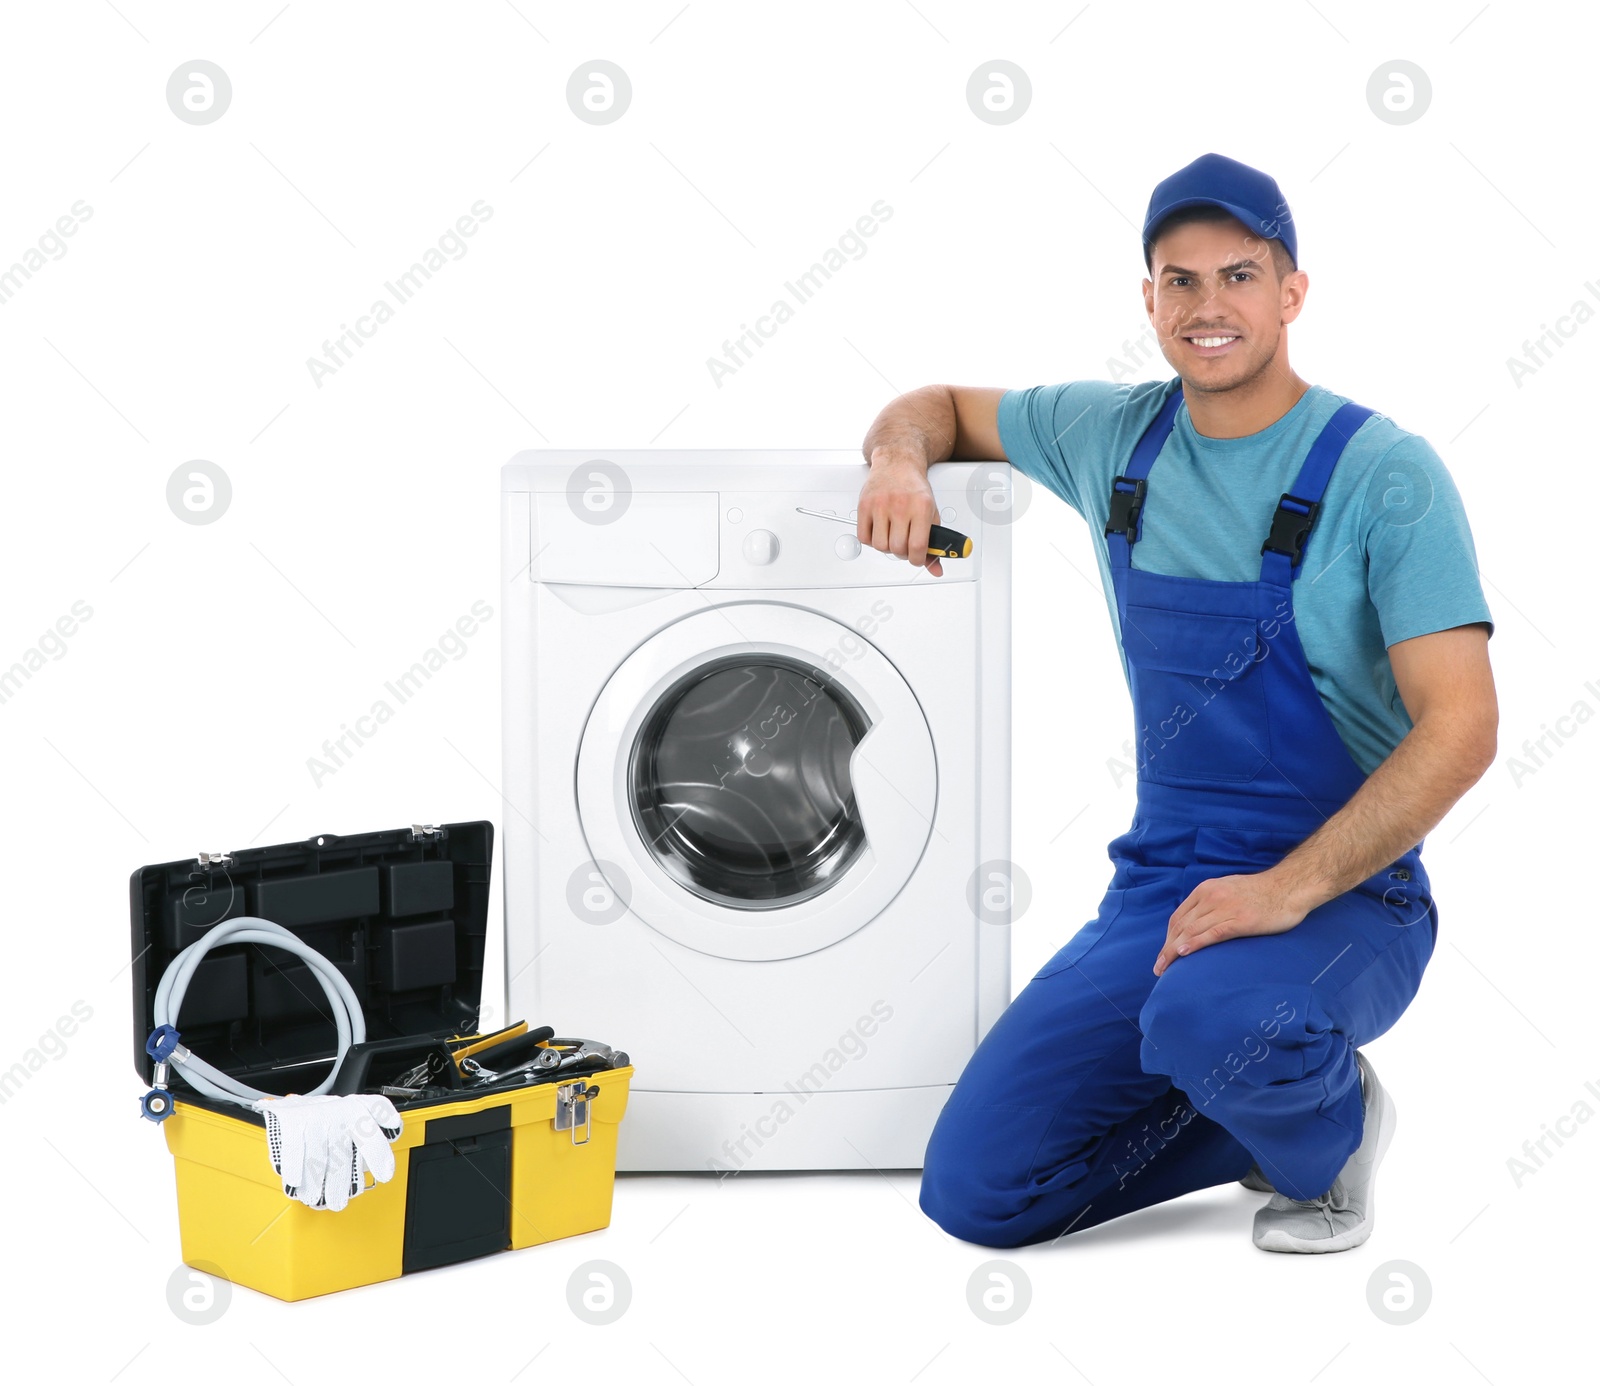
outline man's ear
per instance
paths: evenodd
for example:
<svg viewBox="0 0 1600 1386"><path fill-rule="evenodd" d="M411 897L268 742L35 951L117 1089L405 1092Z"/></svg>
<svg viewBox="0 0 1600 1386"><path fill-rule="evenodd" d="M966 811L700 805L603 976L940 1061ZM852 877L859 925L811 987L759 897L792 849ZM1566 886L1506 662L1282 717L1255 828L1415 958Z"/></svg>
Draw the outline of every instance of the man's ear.
<svg viewBox="0 0 1600 1386"><path fill-rule="evenodd" d="M1286 325L1294 321L1300 314L1304 306L1309 284L1308 274L1302 270L1297 270L1284 277L1281 286L1281 324Z"/></svg>

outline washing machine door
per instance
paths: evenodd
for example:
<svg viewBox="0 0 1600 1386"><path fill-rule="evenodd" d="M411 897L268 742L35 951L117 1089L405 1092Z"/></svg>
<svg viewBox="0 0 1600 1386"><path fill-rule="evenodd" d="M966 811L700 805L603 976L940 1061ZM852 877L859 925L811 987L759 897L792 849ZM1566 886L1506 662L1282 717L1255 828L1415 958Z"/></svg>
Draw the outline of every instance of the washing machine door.
<svg viewBox="0 0 1600 1386"><path fill-rule="evenodd" d="M743 602L708 608L667 626L633 651L605 686L586 724L577 764L577 804L592 863L634 915L670 939L711 955L743 960L785 959L827 947L870 923L905 886L926 849L936 804L937 770L932 737L914 693L890 661L852 629L815 612L769 602Z"/></svg>

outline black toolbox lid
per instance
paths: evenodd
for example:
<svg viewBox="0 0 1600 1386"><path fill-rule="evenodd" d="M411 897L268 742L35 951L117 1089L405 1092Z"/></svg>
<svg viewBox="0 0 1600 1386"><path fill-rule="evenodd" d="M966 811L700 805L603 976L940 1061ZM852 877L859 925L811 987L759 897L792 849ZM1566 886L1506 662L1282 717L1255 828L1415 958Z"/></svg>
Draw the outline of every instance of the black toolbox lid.
<svg viewBox="0 0 1600 1386"><path fill-rule="evenodd" d="M153 1062L145 1052L157 987L172 958L219 922L246 914L283 925L336 964L363 1004L368 1040L467 1033L477 1030L487 929L493 826L481 821L313 839L143 867L131 875L132 973L135 1068L144 1082L153 1079ZM185 1045L214 1066L263 1091L302 1091L320 1080L338 1039L321 982L297 956L270 947L234 943L212 950L196 969L175 1022ZM180 1073L170 1075L174 1092L188 1090Z"/></svg>

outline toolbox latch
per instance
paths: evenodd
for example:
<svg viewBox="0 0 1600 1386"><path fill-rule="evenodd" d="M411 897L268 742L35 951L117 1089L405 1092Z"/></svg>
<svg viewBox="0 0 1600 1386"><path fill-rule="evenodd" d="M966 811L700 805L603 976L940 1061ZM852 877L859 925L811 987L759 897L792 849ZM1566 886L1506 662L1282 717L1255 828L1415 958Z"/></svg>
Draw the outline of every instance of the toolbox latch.
<svg viewBox="0 0 1600 1386"><path fill-rule="evenodd" d="M573 1145L586 1144L590 1138L592 1127L592 1100L600 1094L600 1088L581 1080L557 1086L554 1125L556 1131L569 1130ZM580 1127L583 1133L581 1141L578 1135Z"/></svg>
<svg viewBox="0 0 1600 1386"><path fill-rule="evenodd" d="M436 825L413 824L410 829L412 840L417 841L432 837L440 836L440 830Z"/></svg>
<svg viewBox="0 0 1600 1386"><path fill-rule="evenodd" d="M197 862L202 867L227 867L233 864L232 856L228 852L212 853L202 851L197 854Z"/></svg>

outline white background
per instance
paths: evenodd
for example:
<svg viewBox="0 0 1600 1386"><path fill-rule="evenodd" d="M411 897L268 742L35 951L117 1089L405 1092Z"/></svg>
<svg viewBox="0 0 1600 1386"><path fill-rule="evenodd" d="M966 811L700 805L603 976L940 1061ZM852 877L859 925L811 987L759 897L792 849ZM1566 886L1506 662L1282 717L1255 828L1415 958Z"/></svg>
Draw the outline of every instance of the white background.
<svg viewBox="0 0 1600 1386"><path fill-rule="evenodd" d="M0 1106L15 1349L37 1335L71 1381L536 1380L959 1382L1011 1374L1068 1381L1541 1381L1589 1357L1589 1240L1600 1123L1580 1124L1518 1188L1506 1160L1595 1093L1592 793L1600 731L1591 721L1520 784L1506 759L1580 701L1600 710L1593 602L1594 442L1588 410L1600 325L1584 324L1519 387L1506 362L1581 299L1600 307L1590 132L1597 25L1572 6L1340 4L1238 7L910 3L337 5L78 3L6 7L0 85L5 141L0 266L20 259L80 199L93 214L0 305L7 509L0 667L24 658L78 601L93 613L0 708L9 917L0 1066L23 1061L75 1002L93 1015ZM1386 413L1437 447L1465 495L1496 630L1502 759L1427 840L1443 933L1420 997L1372 1051L1401 1111L1372 1241L1343 1256L1264 1256L1249 1243L1254 1195L1218 1188L1042 1248L995 1254L948 1238L917 1211L915 1175L622 1178L609 1231L296 1306L239 1289L218 1321L195 1327L168 1307L179 1254L170 1156L137 1114L128 1008L127 877L140 864L327 833L500 815L497 620L333 776L316 785L306 762L481 598L497 610L497 468L523 447L854 446L891 393L935 380L1012 386L1103 375L1145 331L1137 228L1153 183L1210 149L1271 171L1292 205L1311 293L1290 337L1298 373ZM1017 532L1014 852L1035 890L1013 940L1018 985L1094 910L1133 797L1106 769L1127 733L1127 704L1082 521L1039 491ZM894 215L846 268L720 388L705 362L881 198ZM494 213L450 264L320 388L305 363L481 198ZM629 73L633 104L614 124L586 125L566 105L568 75L598 57ZM1030 74L1031 106L1011 125L984 124L966 106L968 76L1000 57ZM233 100L214 124L186 125L166 105L168 76L197 57L227 71ZM581 1322L566 1305L568 1276L595 1258L625 1270L633 1302L609 1328ZM227 473L233 500L214 524L182 524L166 503L169 476L199 458ZM1421 65L1433 87L1423 118L1396 126L1368 107L1368 78L1397 58ZM995 1256L1026 1272L1032 1305L1007 1327L968 1309L968 1277ZM1368 1307L1368 1280L1396 1259L1422 1269L1434 1298L1417 1322L1395 1327Z"/></svg>

